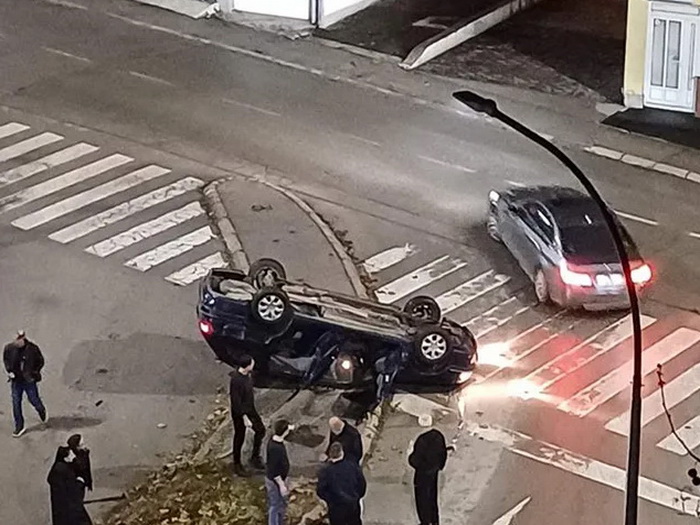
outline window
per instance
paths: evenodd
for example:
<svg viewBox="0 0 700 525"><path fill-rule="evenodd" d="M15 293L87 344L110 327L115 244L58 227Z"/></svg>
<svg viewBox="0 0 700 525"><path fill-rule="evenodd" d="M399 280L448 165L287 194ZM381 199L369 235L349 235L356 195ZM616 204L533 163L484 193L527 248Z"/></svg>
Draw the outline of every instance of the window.
<svg viewBox="0 0 700 525"><path fill-rule="evenodd" d="M656 86L663 86L663 73L665 64L666 46L666 20L655 19L653 24L651 68L651 85Z"/></svg>
<svg viewBox="0 0 700 525"><path fill-rule="evenodd" d="M537 234L548 242L553 244L555 237L555 228L547 214L539 204L533 203L528 203L525 207L529 216L528 224Z"/></svg>

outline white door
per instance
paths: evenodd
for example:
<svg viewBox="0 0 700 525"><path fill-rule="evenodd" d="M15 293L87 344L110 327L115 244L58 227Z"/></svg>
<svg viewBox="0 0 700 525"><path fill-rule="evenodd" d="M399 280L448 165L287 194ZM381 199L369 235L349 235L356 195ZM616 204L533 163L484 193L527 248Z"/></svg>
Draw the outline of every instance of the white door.
<svg viewBox="0 0 700 525"><path fill-rule="evenodd" d="M694 111L694 77L697 73L693 71L694 67L697 35L698 18L651 12L650 29L648 37L645 105L649 106L690 112Z"/></svg>

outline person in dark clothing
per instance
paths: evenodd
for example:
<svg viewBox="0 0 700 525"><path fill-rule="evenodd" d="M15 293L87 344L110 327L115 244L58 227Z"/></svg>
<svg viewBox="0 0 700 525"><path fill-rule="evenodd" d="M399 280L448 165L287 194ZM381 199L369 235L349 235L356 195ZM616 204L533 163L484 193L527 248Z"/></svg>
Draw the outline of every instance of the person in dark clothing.
<svg viewBox="0 0 700 525"><path fill-rule="evenodd" d="M330 525L362 525L360 501L366 494L366 482L360 466L356 461L345 459L341 442L335 442L329 448L328 455L329 463L323 466L319 472L317 486L317 495L328 505L328 514Z"/></svg>
<svg viewBox="0 0 700 525"><path fill-rule="evenodd" d="M249 355L242 355L239 361L239 368L230 374L230 395L231 413L234 431L233 436L233 458L234 472L241 476L248 476L249 472L244 468L241 462L241 452L245 438L246 428L244 417L247 417L251 424L254 432L254 436L251 459L251 464L255 469L263 470L265 466L260 456L260 452L265 432L265 427L260 416L255 408L253 383L251 373L254 367L254 361Z"/></svg>
<svg viewBox="0 0 700 525"><path fill-rule="evenodd" d="M328 451L331 445L336 442L342 443L345 459L356 461L359 465L363 456L363 448L361 436L357 429L342 419L334 416L329 419L329 425L330 429L329 438L329 443L325 453L322 457L322 461L326 460L328 456Z"/></svg>
<svg viewBox="0 0 700 525"><path fill-rule="evenodd" d="M286 521L286 513L289 489L286 481L289 473L290 465L284 441L286 437L294 427L285 418L275 422L273 426L273 435L268 442L266 454L266 471L265 482L268 504L268 525L284 525Z"/></svg>
<svg viewBox="0 0 700 525"><path fill-rule="evenodd" d="M90 451L86 446L80 434L74 434L69 437L67 441L68 446L76 457L72 463L77 478L80 483L82 496L83 500L87 489L92 492L93 486L90 458Z"/></svg>
<svg viewBox="0 0 700 525"><path fill-rule="evenodd" d="M454 447L447 447L444 435L438 429L431 429L418 436L408 457L409 465L415 469L414 478L414 491L417 513L421 525L439 525L438 497L438 474L445 467L448 451Z"/></svg>
<svg viewBox="0 0 700 525"><path fill-rule="evenodd" d="M82 491L74 470L71 464L75 457L70 448L62 446L58 448L55 459L48 476L47 481L50 487L50 493L52 525L92 525L92 521L85 508L82 498Z"/></svg>
<svg viewBox="0 0 700 525"><path fill-rule="evenodd" d="M19 330L16 339L4 347L3 356L4 365L11 385L12 403L14 422L13 437L19 437L26 431L22 408L23 396L25 392L29 401L35 409L43 423L47 423L47 413L38 391L38 384L41 380L41 372L45 363L44 358L38 346L27 339L24 330Z"/></svg>

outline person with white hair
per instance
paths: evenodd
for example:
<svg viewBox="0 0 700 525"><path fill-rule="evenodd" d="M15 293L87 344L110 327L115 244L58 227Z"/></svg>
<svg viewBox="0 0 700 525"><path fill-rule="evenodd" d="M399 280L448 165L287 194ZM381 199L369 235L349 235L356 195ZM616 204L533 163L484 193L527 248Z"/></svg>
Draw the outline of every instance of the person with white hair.
<svg viewBox="0 0 700 525"><path fill-rule="evenodd" d="M361 436L358 430L346 421L336 416L332 416L328 422L330 430L328 444L325 454L321 457L324 462L328 455L328 451L333 443L340 442L343 448L345 458L359 463L361 462L363 455L363 448Z"/></svg>

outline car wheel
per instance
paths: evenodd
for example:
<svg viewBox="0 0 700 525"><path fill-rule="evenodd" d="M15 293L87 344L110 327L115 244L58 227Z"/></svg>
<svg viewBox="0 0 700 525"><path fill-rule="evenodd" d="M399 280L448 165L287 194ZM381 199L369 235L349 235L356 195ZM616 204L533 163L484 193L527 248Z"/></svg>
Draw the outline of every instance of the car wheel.
<svg viewBox="0 0 700 525"><path fill-rule="evenodd" d="M426 296L418 296L409 300L403 307L403 311L416 321L420 323L439 323L442 315L439 305L433 298Z"/></svg>
<svg viewBox="0 0 700 525"><path fill-rule="evenodd" d="M260 290L254 297L251 305L253 317L259 322L266 325L277 325L285 321L288 317L291 311L287 295L280 289L267 287Z"/></svg>
<svg viewBox="0 0 700 525"><path fill-rule="evenodd" d="M493 211L489 211L487 218L486 225L488 235L494 240L498 242L502 242L502 238L498 229L498 223Z"/></svg>
<svg viewBox="0 0 700 525"><path fill-rule="evenodd" d="M434 325L432 326L424 326L419 329L415 337L414 343L415 349L415 355L420 362L427 365L436 366L445 362L451 354L451 349L450 335L446 330Z"/></svg>
<svg viewBox="0 0 700 525"><path fill-rule="evenodd" d="M264 258L254 261L250 266L247 279L250 283L259 289L266 287L271 287L286 280L286 272L282 264L274 259L268 258Z"/></svg>
<svg viewBox="0 0 700 525"><path fill-rule="evenodd" d="M535 276L534 287L536 296L539 303L544 304L549 304L551 301L549 290L549 285L545 274L542 269L538 269Z"/></svg>

